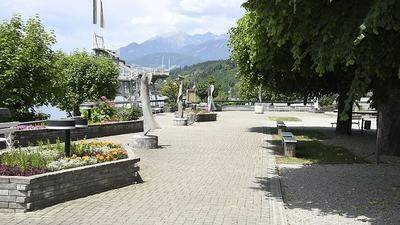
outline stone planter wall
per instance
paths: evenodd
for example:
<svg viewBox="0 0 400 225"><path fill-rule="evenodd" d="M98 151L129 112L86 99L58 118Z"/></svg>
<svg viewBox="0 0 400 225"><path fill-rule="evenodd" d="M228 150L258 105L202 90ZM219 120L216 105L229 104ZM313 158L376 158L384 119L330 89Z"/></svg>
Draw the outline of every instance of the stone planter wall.
<svg viewBox="0 0 400 225"><path fill-rule="evenodd" d="M127 122L118 122L106 124L90 125L86 128L78 128L71 131L71 140L75 141L78 140L93 138L133 133L142 132L143 130L143 121L129 121ZM64 142L65 131L60 130L56 130L40 129L41 130L36 130L18 131L14 133L14 140L16 146L24 147L37 144L38 141L42 141L46 142L48 139L51 143L55 143L59 139ZM5 148L5 145L1 145L0 148L1 149Z"/></svg>
<svg viewBox="0 0 400 225"><path fill-rule="evenodd" d="M0 176L0 212L23 212L35 210L70 200L79 198L105 191L130 185L137 182L140 182L138 174L139 168L136 163L140 161L139 158L126 159L71 169L43 174L27 177L18 177Z"/></svg>
<svg viewBox="0 0 400 225"><path fill-rule="evenodd" d="M216 121L217 119L217 114L215 113L201 113L196 115L196 122L205 122Z"/></svg>

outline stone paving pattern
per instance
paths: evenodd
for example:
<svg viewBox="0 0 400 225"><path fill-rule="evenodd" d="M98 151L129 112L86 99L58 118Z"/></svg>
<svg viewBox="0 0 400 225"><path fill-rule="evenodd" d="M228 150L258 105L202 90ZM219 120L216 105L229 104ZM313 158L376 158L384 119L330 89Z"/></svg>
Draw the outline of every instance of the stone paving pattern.
<svg viewBox="0 0 400 225"><path fill-rule="evenodd" d="M268 191L268 186L265 182L267 175L268 160L271 160L269 153L262 145L263 133L262 123L266 115L256 115L251 112L219 112L218 122L199 123L186 127L172 127L172 114L161 114L157 118L163 128L152 133L159 136L161 148L154 150L139 150L134 153L141 158L141 173L144 183L130 186L71 201L41 210L24 214L0 214L0 224L143 224L271 224L271 196ZM110 140L124 144L128 143L131 135L122 135L102 139Z"/></svg>

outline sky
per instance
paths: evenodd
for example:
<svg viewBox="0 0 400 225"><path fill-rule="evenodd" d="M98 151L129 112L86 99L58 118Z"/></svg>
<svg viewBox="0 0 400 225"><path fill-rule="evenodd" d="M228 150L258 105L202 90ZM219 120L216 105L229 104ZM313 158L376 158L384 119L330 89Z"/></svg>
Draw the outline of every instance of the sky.
<svg viewBox="0 0 400 225"><path fill-rule="evenodd" d="M92 0L0 0L0 21L8 20L14 14L20 14L25 19L33 15L38 14L47 29L55 32L57 39L57 43L54 48L70 52L76 49L91 49L94 31L104 36L107 47L114 49L127 45L132 42L140 43L158 35L177 32L184 32L190 34L199 34L210 32L217 34L226 34L230 27L235 26L237 20L244 14L244 9L240 7L244 0L103 0L105 17L105 29L101 30L92 24Z"/></svg>

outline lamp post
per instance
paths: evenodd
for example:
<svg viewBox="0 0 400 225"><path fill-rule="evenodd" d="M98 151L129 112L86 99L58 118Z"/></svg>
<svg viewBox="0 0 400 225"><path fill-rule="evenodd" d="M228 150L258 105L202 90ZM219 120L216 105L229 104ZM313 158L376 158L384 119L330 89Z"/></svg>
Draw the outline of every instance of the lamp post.
<svg viewBox="0 0 400 225"><path fill-rule="evenodd" d="M65 154L67 157L71 156L70 147L71 143L70 132L71 130L75 129L75 119L62 119L58 120L47 120L46 124L46 128L52 130L64 130L65 132Z"/></svg>

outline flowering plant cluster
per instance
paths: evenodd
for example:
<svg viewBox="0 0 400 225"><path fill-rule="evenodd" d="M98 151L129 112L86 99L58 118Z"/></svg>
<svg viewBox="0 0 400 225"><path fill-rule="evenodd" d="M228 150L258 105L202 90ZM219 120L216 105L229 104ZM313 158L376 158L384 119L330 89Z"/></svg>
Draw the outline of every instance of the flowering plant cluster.
<svg viewBox="0 0 400 225"><path fill-rule="evenodd" d="M49 164L49 169L54 171L64 169L71 168L88 165L104 162L111 161L128 158L128 154L126 150L123 149L121 145L116 144L109 142L105 142L94 141L90 142L79 142L73 145L71 149L73 155L70 157L65 157L53 162Z"/></svg>
<svg viewBox="0 0 400 225"><path fill-rule="evenodd" d="M43 125L18 125L16 128L16 129L21 131L28 130L36 130L43 129L47 128Z"/></svg>
<svg viewBox="0 0 400 225"><path fill-rule="evenodd" d="M38 147L34 148L14 149L1 155L0 156L0 175L13 176L29 176L49 172L89 165L128 158L128 152L120 145L109 142L90 141L83 141L72 144L71 148L72 156L70 157L64 157L63 150L64 146L59 143L54 145L48 144L42 144Z"/></svg>
<svg viewBox="0 0 400 225"><path fill-rule="evenodd" d="M97 108L92 109L91 113L91 117L89 123L92 124L101 124L112 123L122 121L130 121L139 119L142 115L141 109L137 106L123 107L117 107L115 103L103 95L98 102L99 104ZM84 117L88 118L88 110L82 110L81 112Z"/></svg>

